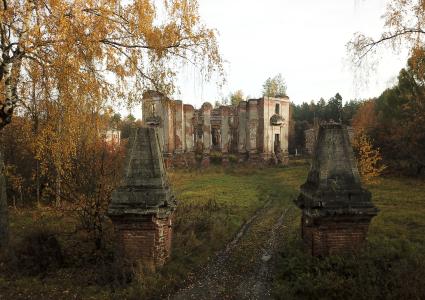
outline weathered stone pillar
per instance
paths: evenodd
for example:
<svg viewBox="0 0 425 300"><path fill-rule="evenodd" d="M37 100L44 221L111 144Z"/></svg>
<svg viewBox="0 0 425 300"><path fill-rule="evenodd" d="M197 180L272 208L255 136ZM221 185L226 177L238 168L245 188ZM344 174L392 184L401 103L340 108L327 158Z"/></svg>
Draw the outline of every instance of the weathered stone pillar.
<svg viewBox="0 0 425 300"><path fill-rule="evenodd" d="M113 192L108 214L114 224L117 244L124 259L134 263L139 261L145 267L151 270L163 265L170 255L172 232L172 218L176 205L175 199L171 192L167 178L156 128L142 128L137 129L136 134L130 138L124 179L122 185Z"/></svg>
<svg viewBox="0 0 425 300"><path fill-rule="evenodd" d="M210 163L210 157L209 157L211 149L211 116L212 106L210 103L206 102L201 107L203 123L202 122L203 138L203 155L201 165L204 167L208 167Z"/></svg>
<svg viewBox="0 0 425 300"><path fill-rule="evenodd" d="M185 104L183 107L184 113L185 138L185 151L188 152L194 152L194 145L195 147L194 140L194 133L195 135L194 128L193 120L194 118L194 109L192 105Z"/></svg>
<svg viewBox="0 0 425 300"><path fill-rule="evenodd" d="M238 116L238 129L237 127L238 132L237 136L238 140L237 144L238 158L239 162L245 161L247 156L247 135L248 135L247 131L249 130L248 126L247 117L247 102L245 101L241 101L238 106L237 114Z"/></svg>
<svg viewBox="0 0 425 300"><path fill-rule="evenodd" d="M195 157L195 138L194 133L195 135L194 126L194 109L192 105L185 104L183 105L184 119L184 139L185 141L184 146L184 150L185 154L184 154L187 165L195 165L196 162Z"/></svg>
<svg viewBox="0 0 425 300"><path fill-rule="evenodd" d="M181 100L175 100L173 104L174 104L174 133L175 137L174 141L175 143L173 161L173 165L179 167L186 167L187 163L184 156L185 142L185 130L184 117L183 104Z"/></svg>
<svg viewBox="0 0 425 300"><path fill-rule="evenodd" d="M248 116L247 144L247 148L249 155L249 161L258 162L259 158L258 150L257 146L259 121L258 112L258 100L254 99L248 100L248 108L247 112Z"/></svg>
<svg viewBox="0 0 425 300"><path fill-rule="evenodd" d="M8 211L8 207L6 189L6 179L4 175L4 165L2 153L0 150L0 254L4 251L8 244L9 238L9 228Z"/></svg>
<svg viewBox="0 0 425 300"><path fill-rule="evenodd" d="M174 150L176 154L180 154L184 152L185 136L185 127L183 123L184 118L183 109L183 104L181 100L176 100L174 101L175 111L174 110L175 115L174 122L175 138L174 143L175 141L175 148Z"/></svg>
<svg viewBox="0 0 425 300"><path fill-rule="evenodd" d="M229 158L230 142L230 137L231 133L230 128L230 108L228 107L223 106L222 108L221 106L221 143L222 161L222 165L224 166L228 166L229 162Z"/></svg>
<svg viewBox="0 0 425 300"><path fill-rule="evenodd" d="M335 254L354 251L362 247L365 243L369 224L372 218L377 215L378 209L372 204L370 192L362 188L356 162L350 142L346 127L340 124L328 124L320 126L314 150L312 165L306 183L301 186L301 191L296 203L302 210L302 235L306 248L315 256Z"/></svg>

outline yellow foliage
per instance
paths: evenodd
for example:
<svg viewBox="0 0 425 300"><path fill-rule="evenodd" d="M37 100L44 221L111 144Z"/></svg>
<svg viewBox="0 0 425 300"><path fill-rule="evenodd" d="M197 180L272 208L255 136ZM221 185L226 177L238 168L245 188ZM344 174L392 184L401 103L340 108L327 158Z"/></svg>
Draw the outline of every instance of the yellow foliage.
<svg viewBox="0 0 425 300"><path fill-rule="evenodd" d="M371 183L375 182L377 177L381 175L384 170L385 170L386 166L382 164L382 158L379 149L375 149L371 140L364 132L360 132L360 133L356 135L354 143L354 149L356 150L358 158L358 167L360 175L364 183Z"/></svg>
<svg viewBox="0 0 425 300"><path fill-rule="evenodd" d="M12 68L13 80L9 80L0 72L0 111L5 108L5 95L4 90L11 91L22 101L26 102L28 88L26 84L37 78L37 85L33 88L43 92L44 100L57 101L76 107L83 102L98 104L107 101L117 101L118 97L134 93L141 93L145 89L158 89L166 94L172 94L175 90L174 80L180 63L193 63L208 77L214 72L218 72L222 79L223 72L222 61L218 48L215 31L201 24L198 12L198 4L196 0L167 0L163 2L148 0L79 0L61 1L57 0L35 1L8 0L0 3L0 31L1 35L0 48L12 50L4 53L5 60L13 62L7 66L0 64L0 71ZM1 113L0 124L4 124Z"/></svg>

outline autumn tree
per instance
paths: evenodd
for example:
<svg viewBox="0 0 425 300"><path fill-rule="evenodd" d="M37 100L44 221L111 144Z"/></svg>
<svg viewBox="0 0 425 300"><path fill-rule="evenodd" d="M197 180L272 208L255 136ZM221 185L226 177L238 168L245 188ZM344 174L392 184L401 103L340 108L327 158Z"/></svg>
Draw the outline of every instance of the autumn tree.
<svg viewBox="0 0 425 300"><path fill-rule="evenodd" d="M356 135L354 142L354 148L357 153L358 159L358 166L359 172L362 178L363 182L368 183L372 183L376 181L376 178L382 174L386 167L382 162L382 158L379 149L374 147L372 141L363 130Z"/></svg>
<svg viewBox="0 0 425 300"><path fill-rule="evenodd" d="M359 32L354 34L353 38L347 45L347 49L352 59L354 66L358 67L365 66L372 59L380 58L376 55L379 48L391 49L398 50L406 46L411 50L411 55L415 55L415 49L420 48L424 46L425 28L425 0L389 0L385 14L383 15L384 21L384 27L382 33L376 38L371 37Z"/></svg>
<svg viewBox="0 0 425 300"><path fill-rule="evenodd" d="M365 133L370 135L371 131L375 129L377 125L377 117L375 107L375 99L370 99L361 103L355 115L353 116L352 125L357 135L362 132L366 132Z"/></svg>
<svg viewBox="0 0 425 300"><path fill-rule="evenodd" d="M416 174L420 174L425 167L425 86L424 73L419 71L425 60L425 53L422 49L422 53L413 55L408 62L407 68L400 71L397 85L383 92L381 96L376 100L376 111L378 120L377 133L377 137L382 145L382 149L389 159L408 162L412 167L416 169Z"/></svg>
<svg viewBox="0 0 425 300"><path fill-rule="evenodd" d="M268 78L263 85L263 89L262 94L263 96L272 97L282 97L286 96L287 87L284 79L280 73L272 78Z"/></svg>
<svg viewBox="0 0 425 300"><path fill-rule="evenodd" d="M122 143L119 145L107 143L103 139L96 135L86 135L80 140L76 155L72 165L62 180L61 198L68 203L67 209L67 215L75 217L78 222L76 227L77 231L84 231L92 240L96 249L100 249L103 245L104 239L105 224L107 220L106 214L111 194L114 189L120 184L124 154L124 148Z"/></svg>
<svg viewBox="0 0 425 300"><path fill-rule="evenodd" d="M208 79L213 72L223 75L222 60L218 48L215 31L204 26L200 21L197 0L168 0L161 2L141 0L125 1L103 0L85 1L81 0L61 1L54 0L40 1L2 0L0 4L0 130L10 122L17 107L33 117L33 148L36 159L40 161L40 169L47 170L49 174L55 174L56 195L61 199L61 186L77 152L81 123L91 121L80 116L90 111L100 114L107 101L123 99L129 102L137 100L145 88L153 88L169 95L177 88L173 84L180 64L191 63L197 66Z"/></svg>
<svg viewBox="0 0 425 300"><path fill-rule="evenodd" d="M169 94L174 90L173 80L176 75L176 62L191 62L203 69L208 76L216 70L222 75L222 61L215 38L215 31L207 28L200 23L197 0L167 0L161 8L158 2L141 0L127 1L96 0L88 2L82 0L64 1L31 1L3 0L0 5L1 22L0 27L1 44L0 79L2 95L0 102L0 126L4 127L10 121L14 109L19 103L20 88L26 64L34 62L41 66L44 77L54 77L60 73L72 74L75 82L68 90L68 94L77 84L81 87L80 93L101 93L103 97L112 96L112 91L116 92L115 96L120 96L129 82L125 79L132 78L132 86L138 89L152 87ZM72 83L69 79L65 82L53 82L53 88L58 89L61 84ZM115 76L114 85L108 82L106 75L111 73Z"/></svg>
<svg viewBox="0 0 425 300"><path fill-rule="evenodd" d="M364 132L374 140L375 144L380 147L383 157L388 165L393 169L410 170L409 173L420 174L425 168L425 83L424 72L420 71L424 64L425 58L425 51L418 47L415 54L410 57L406 67L400 71L397 84L386 90L377 98L366 101L361 104L352 122L356 132Z"/></svg>

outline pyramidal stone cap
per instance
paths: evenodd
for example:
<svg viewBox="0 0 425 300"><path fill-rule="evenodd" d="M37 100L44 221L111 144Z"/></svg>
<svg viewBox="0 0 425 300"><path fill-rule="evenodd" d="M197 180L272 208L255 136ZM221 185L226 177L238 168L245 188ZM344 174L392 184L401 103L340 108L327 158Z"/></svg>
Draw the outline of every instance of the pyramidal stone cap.
<svg viewBox="0 0 425 300"><path fill-rule="evenodd" d="M169 185L160 148L158 134L156 128L148 127L141 127L129 138L129 146L127 150L125 172L122 185L113 191L110 204L108 210L108 216L115 217L134 215L132 216L154 214L163 217L175 210L176 202Z"/></svg>
<svg viewBox="0 0 425 300"><path fill-rule="evenodd" d="M371 193L362 187L356 161L350 141L346 126L338 123L330 123L320 125L314 150L312 163L307 180L300 188L300 194L296 202L297 206L304 210L309 215L314 216L337 215L354 215L375 216L378 210L371 201Z"/></svg>

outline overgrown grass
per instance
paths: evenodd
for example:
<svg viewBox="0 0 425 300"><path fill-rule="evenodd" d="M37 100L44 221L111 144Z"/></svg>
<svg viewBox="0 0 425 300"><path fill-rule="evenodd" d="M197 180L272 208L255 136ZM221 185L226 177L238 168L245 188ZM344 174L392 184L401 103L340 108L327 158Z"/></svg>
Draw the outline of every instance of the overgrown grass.
<svg viewBox="0 0 425 300"><path fill-rule="evenodd" d="M270 179L271 174L282 172L283 169L255 169L251 168L225 169L218 167L212 167L207 170L199 171L177 170L169 174L173 188L179 202L175 222L172 258L161 271L155 274L144 274L130 284L118 284L114 272L112 261L112 227L108 227L108 236L104 250L95 252L87 236L81 234L72 234L75 223L69 216L58 214L55 210L43 209L11 211L11 224L12 234L16 239L15 244L19 247L19 242L34 227L55 232L63 250L65 262L62 267L49 270L38 276L28 276L20 272L0 272L0 294L8 298L16 298L19 293L30 298L49 298L50 293L52 298L92 297L98 299L115 297L141 299L157 298L177 288L199 268L207 263L217 251L223 248L227 242L231 240L241 225L273 196L276 200L284 190L275 179ZM33 287L28 290L25 285Z"/></svg>
<svg viewBox="0 0 425 300"><path fill-rule="evenodd" d="M306 180L308 166L302 160L293 165L287 168L271 168L259 169L238 167L226 169L215 167L205 170L177 170L170 173L170 178L179 203L175 222L172 258L160 272L153 274L141 274L138 280L128 283L118 280L113 267L112 227L108 226L106 243L103 251L95 251L89 237L82 234L73 234L76 220L48 209L38 209L11 211L11 228L14 245L19 245L27 234L41 228L55 233L62 248L64 260L63 266L51 268L36 276L17 270L6 270L7 264L0 265L0 298L11 299L158 299L179 287L231 240L241 225L270 199L273 203L273 209L269 210L270 218L265 218L262 225L250 234L254 235L251 240L266 239L268 227L284 208L289 208L290 213L286 214L284 230L284 249L278 263L278 275L275 281L274 296L281 299L326 299L365 298L422 299L424 294L425 246L425 182L402 178L383 178L380 183L367 187L373 192L373 201L381 211L371 224L369 234L369 248L355 257L333 257L326 259L311 258L303 252L299 237L300 214L291 201L297 195L299 186ZM236 267L243 267L255 255L248 244L241 244L239 260L233 262Z"/></svg>
<svg viewBox="0 0 425 300"><path fill-rule="evenodd" d="M353 256L336 256L325 258L314 258L304 252L299 233L299 214L288 221L289 228L285 245L278 267L279 273L275 281L274 297L278 299L425 299L425 182L415 179L388 177L380 179L378 183L366 187L373 193L373 201L380 210L378 216L373 219L369 231L367 248L362 252ZM286 182L292 183L294 188L300 185L299 179L303 176L294 176Z"/></svg>

